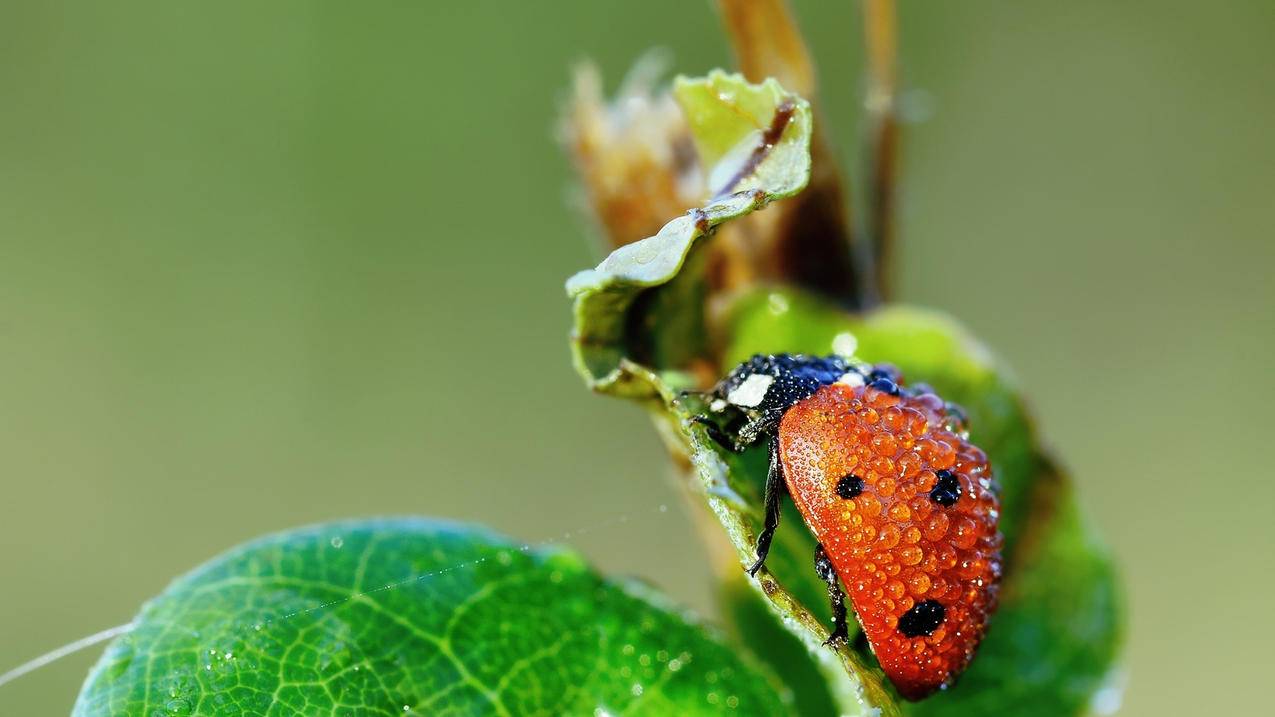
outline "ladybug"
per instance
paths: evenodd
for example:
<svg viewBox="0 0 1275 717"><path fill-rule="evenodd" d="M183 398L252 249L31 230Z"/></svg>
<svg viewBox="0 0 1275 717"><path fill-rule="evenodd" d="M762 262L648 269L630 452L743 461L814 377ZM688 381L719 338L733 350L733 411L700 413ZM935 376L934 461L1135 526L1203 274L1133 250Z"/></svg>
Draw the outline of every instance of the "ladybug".
<svg viewBox="0 0 1275 717"><path fill-rule="evenodd" d="M964 412L921 384L906 388L896 368L854 363L840 356L758 355L738 366L705 395L710 413L696 417L715 441L736 453L765 438L769 443L769 469L765 489L765 521L756 541L756 560L747 570L754 576L764 563L779 521L781 499L790 495L816 539L815 570L828 587L835 626L826 644L844 643L848 637L845 591L868 643L887 676L905 698L916 700L950 686L972 659L997 603L1003 538L997 530L999 507L986 454L966 440Z"/></svg>

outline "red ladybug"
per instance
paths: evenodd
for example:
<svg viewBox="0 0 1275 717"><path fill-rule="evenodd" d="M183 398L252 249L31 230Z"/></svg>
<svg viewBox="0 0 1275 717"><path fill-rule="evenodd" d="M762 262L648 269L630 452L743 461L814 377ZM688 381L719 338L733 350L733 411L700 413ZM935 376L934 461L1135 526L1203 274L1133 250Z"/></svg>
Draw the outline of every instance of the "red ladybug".
<svg viewBox="0 0 1275 717"><path fill-rule="evenodd" d="M717 442L738 452L762 438L769 438L770 463L765 492L765 523L757 538L756 561L747 571L754 575L763 565L779 519L781 498L790 494L818 541L814 567L828 587L836 624L827 644L848 638L844 587L868 642L887 676L905 698L916 700L949 686L972 659L996 604L1001 565L1002 538L997 528L999 508L986 455L965 439L963 413L922 385L903 388L896 370L857 365L842 358L779 354L755 356L731 372L708 395L711 411L726 419L725 428L706 416L698 418Z"/></svg>

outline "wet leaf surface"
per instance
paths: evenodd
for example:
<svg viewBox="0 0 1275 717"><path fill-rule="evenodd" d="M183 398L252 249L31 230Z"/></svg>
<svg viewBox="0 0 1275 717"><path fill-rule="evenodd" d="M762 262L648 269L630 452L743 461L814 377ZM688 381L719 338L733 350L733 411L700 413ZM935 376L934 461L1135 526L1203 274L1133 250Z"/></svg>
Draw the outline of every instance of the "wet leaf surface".
<svg viewBox="0 0 1275 717"><path fill-rule="evenodd" d="M790 713L790 696L768 673L644 587L600 579L574 554L559 550L532 550L481 529L415 519L331 523L283 533L237 548L179 579L143 609L132 633L114 641L90 676L73 711L76 716L235 715L670 715L769 715Z"/></svg>

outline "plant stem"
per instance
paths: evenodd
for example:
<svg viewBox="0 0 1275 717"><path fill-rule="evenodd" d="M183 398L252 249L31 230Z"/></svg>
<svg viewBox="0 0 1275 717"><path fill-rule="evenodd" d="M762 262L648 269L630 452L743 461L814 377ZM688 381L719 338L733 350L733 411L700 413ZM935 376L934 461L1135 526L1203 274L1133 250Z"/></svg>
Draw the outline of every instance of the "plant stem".
<svg viewBox="0 0 1275 717"><path fill-rule="evenodd" d="M894 0L862 0L862 10L868 81L865 105L868 115L868 131L866 153L868 160L867 210L865 220L865 230L873 269L867 289L868 303L872 304L891 297L893 290L892 268L896 230L899 130L897 116L897 18Z"/></svg>

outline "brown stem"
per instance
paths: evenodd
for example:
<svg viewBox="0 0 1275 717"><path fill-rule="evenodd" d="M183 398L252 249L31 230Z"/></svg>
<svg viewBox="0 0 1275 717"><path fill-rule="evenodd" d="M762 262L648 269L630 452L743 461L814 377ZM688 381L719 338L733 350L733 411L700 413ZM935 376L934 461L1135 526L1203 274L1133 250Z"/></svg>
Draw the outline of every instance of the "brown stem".
<svg viewBox="0 0 1275 717"><path fill-rule="evenodd" d="M722 259L728 266L716 267L715 274L729 278L720 289L762 281L788 283L827 295L854 309L864 306L863 278L873 273L855 261L854 237L848 211L848 192L821 121L816 117L812 148L812 175L806 191L724 231ZM818 112L816 78L810 56L799 29L785 0L719 0L718 4L733 45L737 63L746 78L755 83L773 76L787 89L810 100Z"/></svg>
<svg viewBox="0 0 1275 717"><path fill-rule="evenodd" d="M899 130L897 116L897 18L894 0L862 0L862 8L868 76L868 88L865 102L868 115L868 132L866 154L868 161L867 213L865 227L873 270L868 294L872 302L890 298L893 288L892 268L896 230Z"/></svg>
<svg viewBox="0 0 1275 717"><path fill-rule="evenodd" d="M803 38L784 0L719 0L719 7L733 43L739 68L750 81L757 81L769 76L775 78L788 90L813 101L817 88L813 66Z"/></svg>

